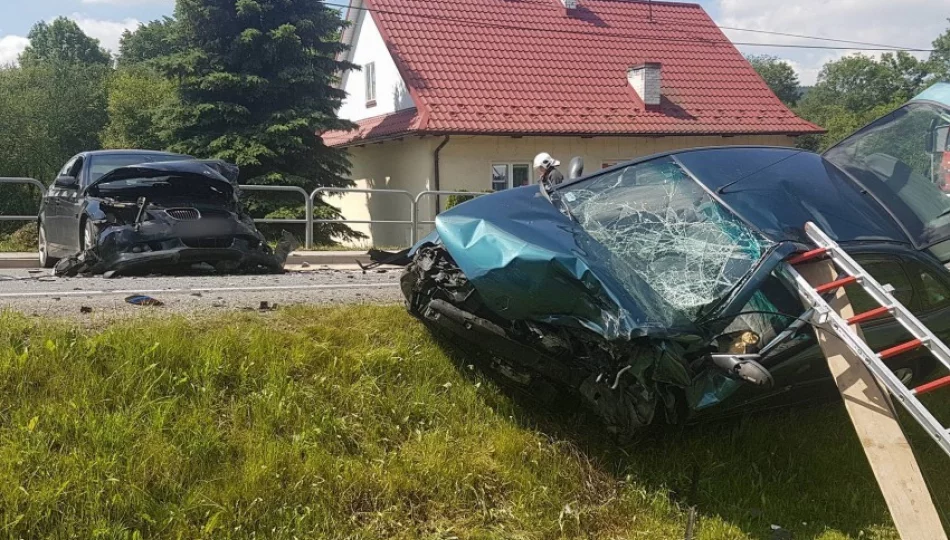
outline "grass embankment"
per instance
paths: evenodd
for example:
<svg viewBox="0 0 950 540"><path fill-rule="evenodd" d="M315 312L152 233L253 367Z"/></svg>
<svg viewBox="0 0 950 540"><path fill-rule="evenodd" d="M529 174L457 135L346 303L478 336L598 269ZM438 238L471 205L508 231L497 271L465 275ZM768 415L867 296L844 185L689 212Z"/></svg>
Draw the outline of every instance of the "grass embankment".
<svg viewBox="0 0 950 540"><path fill-rule="evenodd" d="M0 252L25 252L32 253L37 250L37 227L36 223L30 223L8 234L4 234L0 233Z"/></svg>
<svg viewBox="0 0 950 540"><path fill-rule="evenodd" d="M646 435L623 449L584 426L585 416L546 415L538 404L514 402L453 352L444 350L398 306L326 309L291 308L267 315L243 314L196 320L151 316L92 329L8 313L0 315L0 529L8 537L216 538L249 536L289 538L683 538L689 502L698 505L697 539L771 538L771 523L795 532L796 538L893 538L886 510L841 407L814 408L685 430L672 429ZM944 463L930 455L925 465L932 476Z"/></svg>

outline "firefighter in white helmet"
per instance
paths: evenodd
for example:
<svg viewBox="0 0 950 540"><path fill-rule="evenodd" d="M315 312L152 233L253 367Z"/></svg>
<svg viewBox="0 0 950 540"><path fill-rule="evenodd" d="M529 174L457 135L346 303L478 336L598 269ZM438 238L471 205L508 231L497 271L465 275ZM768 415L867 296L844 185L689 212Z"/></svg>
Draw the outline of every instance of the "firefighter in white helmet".
<svg viewBox="0 0 950 540"><path fill-rule="evenodd" d="M534 167L538 175L540 183L552 186L558 185L564 181L564 177L557 168L561 164L548 153L542 152L537 155L534 159Z"/></svg>

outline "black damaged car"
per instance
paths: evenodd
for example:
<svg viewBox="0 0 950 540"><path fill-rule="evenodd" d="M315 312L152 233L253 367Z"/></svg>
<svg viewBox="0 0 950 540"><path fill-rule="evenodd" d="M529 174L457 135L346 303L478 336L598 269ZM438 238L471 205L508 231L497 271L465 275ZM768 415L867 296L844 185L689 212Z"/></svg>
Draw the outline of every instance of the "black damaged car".
<svg viewBox="0 0 950 540"><path fill-rule="evenodd" d="M815 222L880 282L893 286L895 296L945 341L950 337L950 274L944 266L950 259L950 198L946 193L948 174L940 166L950 149L950 84L941 84L858 132L823 155L780 147L726 147L685 150L646 157L554 186L526 186L476 198L437 215L435 232L401 255L408 264L401 280L408 310L433 329L486 351L495 369L515 383L549 396L552 387L576 396L614 431L626 432L661 419L675 421L812 399L835 389L811 328L801 320L805 309L782 267L790 255L813 248L803 230L805 222ZM934 368L934 359L921 349L888 360L896 375L907 384L925 378ZM909 339L897 322L887 317L860 324L873 350L880 350ZM856 313L879 307L861 289L846 287Z"/></svg>
<svg viewBox="0 0 950 540"><path fill-rule="evenodd" d="M238 183L239 168L217 160L203 161L175 154L138 151L104 151L81 154L69 162L44 197L39 216L39 254L43 267L54 267L57 275L128 273L180 272L201 269L222 272L281 272L287 255L295 247L291 238L273 250L242 208Z"/></svg>

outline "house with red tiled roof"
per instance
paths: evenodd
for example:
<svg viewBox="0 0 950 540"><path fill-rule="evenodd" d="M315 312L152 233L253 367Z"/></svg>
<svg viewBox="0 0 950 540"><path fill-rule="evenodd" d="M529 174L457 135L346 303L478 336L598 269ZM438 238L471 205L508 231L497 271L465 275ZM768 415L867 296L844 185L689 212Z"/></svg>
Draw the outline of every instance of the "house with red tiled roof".
<svg viewBox="0 0 950 540"><path fill-rule="evenodd" d="M822 132L820 128L800 118L782 104L703 9L698 4L630 0L351 0L343 40L350 47L345 58L361 68L344 74L340 82L347 95L338 115L357 123L354 131L322 133L325 144L348 149L351 157L351 177L361 187L399 189L416 193L426 190L490 191L520 186L536 181L530 164L537 153L546 151L565 164L574 156L583 156L588 171L640 156L687 147L746 144L791 146L798 136ZM343 210L348 219L404 220L409 213L405 197L376 195L364 197L348 196ZM393 225L380 225L368 231L377 245L400 245L408 242L408 231ZM435 213L435 200L421 208L422 219Z"/></svg>

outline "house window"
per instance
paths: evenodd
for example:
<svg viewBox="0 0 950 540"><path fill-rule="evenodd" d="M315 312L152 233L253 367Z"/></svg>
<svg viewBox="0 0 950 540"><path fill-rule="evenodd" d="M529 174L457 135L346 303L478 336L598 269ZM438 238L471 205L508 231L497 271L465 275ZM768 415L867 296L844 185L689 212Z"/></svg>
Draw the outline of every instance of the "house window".
<svg viewBox="0 0 950 540"><path fill-rule="evenodd" d="M523 163L494 163L492 166L492 191L499 191L510 188L523 186L531 183L531 165Z"/></svg>
<svg viewBox="0 0 950 540"><path fill-rule="evenodd" d="M372 107L376 105L376 77L375 62L371 62L364 65L363 68L365 80L365 89L366 107Z"/></svg>

